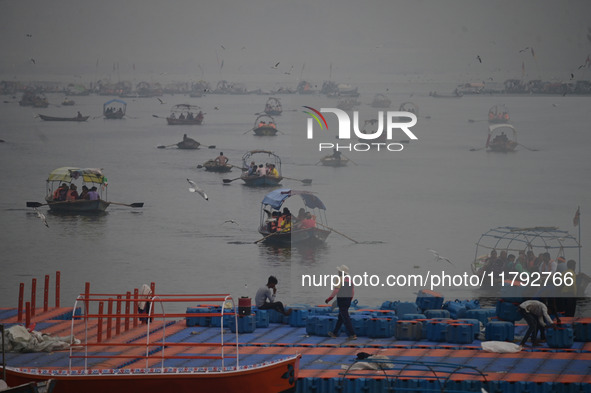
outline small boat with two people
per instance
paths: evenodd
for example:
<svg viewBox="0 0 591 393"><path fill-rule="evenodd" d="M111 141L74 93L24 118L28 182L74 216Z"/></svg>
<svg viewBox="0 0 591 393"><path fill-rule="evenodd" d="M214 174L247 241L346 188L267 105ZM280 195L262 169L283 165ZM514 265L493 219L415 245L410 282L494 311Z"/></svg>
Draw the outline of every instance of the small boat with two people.
<svg viewBox="0 0 591 393"><path fill-rule="evenodd" d="M228 164L229 159L221 151L219 156L214 159L211 159L205 162L202 166L198 166L198 168L203 167L207 171L222 173L230 172L234 165Z"/></svg>
<svg viewBox="0 0 591 393"><path fill-rule="evenodd" d="M249 168L243 172L239 178L231 179L223 179L223 183L227 184L235 180L241 179L245 185L255 187L266 187L279 185L283 179L281 167L281 161L280 157L271 151L263 150L252 150L244 154L242 158L242 168Z"/></svg>
<svg viewBox="0 0 591 393"><path fill-rule="evenodd" d="M500 152L505 153L510 152L514 152L518 145L517 138L517 133L513 125L509 124L490 124L487 140L485 146L489 152Z"/></svg>
<svg viewBox="0 0 591 393"><path fill-rule="evenodd" d="M325 242L331 231L326 225L326 208L323 202L312 192L289 189L277 189L268 193L262 201L261 206L260 220L258 232L264 237L254 243L260 242L282 246L303 245L317 245ZM284 203L292 196L299 196L303 202L304 207L300 207L297 216L292 216L291 212L288 207L283 207Z"/></svg>
<svg viewBox="0 0 591 393"><path fill-rule="evenodd" d="M273 117L269 115L265 114L260 114L256 119L253 126L252 130L256 136L275 136L278 131L277 126Z"/></svg>
<svg viewBox="0 0 591 393"><path fill-rule="evenodd" d="M39 114L38 113L39 118L40 118L45 121L68 121L79 122L83 122L88 120L89 116L84 116L79 112L78 111L77 116L71 117L58 117Z"/></svg>
<svg viewBox="0 0 591 393"><path fill-rule="evenodd" d="M113 99L108 101L103 104L103 115L105 119L121 119L125 116L127 104L126 102L120 99Z"/></svg>
<svg viewBox="0 0 591 393"><path fill-rule="evenodd" d="M86 392L91 393L120 392L132 393L161 392L189 393L200 392L251 392L264 393L295 392L301 354L295 353L269 357L264 361L252 356L243 357L239 337L240 325L238 316L240 308L229 294L154 294L149 286L143 285L141 292L136 288L131 298L130 292L119 294L92 293L88 290L78 296L71 312L70 334L63 342L66 348L64 356L41 352L35 353L35 362L31 365L29 354L10 353L11 366L4 367L7 385L13 387L28 383L55 380L54 393ZM202 317L217 323L208 328L208 340L194 336L195 326L189 322ZM108 300L110 311L112 303L116 302L117 313L103 311L103 304ZM125 327L120 329L120 320L125 320Z"/></svg>
<svg viewBox="0 0 591 393"><path fill-rule="evenodd" d="M170 115L166 119L168 125L202 125L204 115L200 107L195 105L185 104L179 104L172 106Z"/></svg>
<svg viewBox="0 0 591 393"><path fill-rule="evenodd" d="M271 116L277 116L281 115L283 110L282 107L281 103L279 99L274 97L269 97L266 103L264 112L268 115Z"/></svg>

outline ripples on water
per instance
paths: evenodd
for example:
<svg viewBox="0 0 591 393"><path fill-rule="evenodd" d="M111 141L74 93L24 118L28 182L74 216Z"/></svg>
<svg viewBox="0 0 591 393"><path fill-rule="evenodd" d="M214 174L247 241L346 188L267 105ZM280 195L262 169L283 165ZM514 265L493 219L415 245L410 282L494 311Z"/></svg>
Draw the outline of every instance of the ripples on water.
<svg viewBox="0 0 591 393"><path fill-rule="evenodd" d="M190 103L202 106L206 113L204 126L170 128L163 119L169 111L154 98L128 99L127 120L101 120L102 103L111 97L77 97L74 109L56 105L64 96L49 94L50 108L35 110L12 103L0 105L1 161L5 175L0 200L0 215L4 228L0 235L0 254L4 260L0 288L1 306L16 306L19 283L62 271L62 304L69 304L88 282L98 292L123 292L153 281L160 292L212 293L229 292L236 296L253 295L271 273L279 278L278 299L288 303L321 303L331 289L301 287L302 274L335 274L337 265L348 264L353 274L413 274L429 270L460 274L468 270L479 235L496 226L558 226L573 233L572 217L578 205L584 213L590 189L588 150L590 117L588 97L560 97L478 96L453 100L437 99L411 89L389 86L394 109L412 95L421 113L415 131L419 140L405 146L403 152L344 152L358 164L339 169L314 165L325 153L318 152L317 141L305 140L306 115L300 111L303 104L316 108L336 106L336 100L320 96L281 95L285 113L276 119L282 134L275 137L256 137L248 132L268 97L208 95L197 99L179 95L164 97L167 104ZM222 151L234 165L240 165L242 154L251 149L269 149L282 156L284 176L313 179L311 186L284 179L283 186L313 191L327 204L328 225L355 241L333 232L323 247L287 249L252 243L260 238L257 229L261 199L268 190L247 188L239 180L224 186L222 179L239 177L237 170L221 175L196 168ZM97 216L61 216L47 213L48 229L24 203L43 200L47 173L60 166L102 167L109 180L109 200L123 203L144 202L142 210L112 205L106 214ZM467 119L486 119L488 108L499 103L508 105L521 142L540 152L521 150L513 154L494 154L469 149L485 145L487 123L469 123ZM359 287L356 294L362 304L377 306L386 300L413 300L419 288ZM376 110L367 106L376 92L384 92L384 85L360 85L361 119L376 118ZM68 116L79 110L95 119L79 124L45 122L33 117L37 113ZM206 146L215 145L216 149L189 151L156 148L180 141L184 133ZM476 297L479 293L467 287L439 288L447 299ZM337 122L329 118L329 131L315 130L315 138L333 142ZM193 179L210 197L209 202L188 191L187 178ZM429 248L455 261L455 266L435 264ZM583 232L582 244L589 244L589 236ZM223 223L231 218L240 225Z"/></svg>

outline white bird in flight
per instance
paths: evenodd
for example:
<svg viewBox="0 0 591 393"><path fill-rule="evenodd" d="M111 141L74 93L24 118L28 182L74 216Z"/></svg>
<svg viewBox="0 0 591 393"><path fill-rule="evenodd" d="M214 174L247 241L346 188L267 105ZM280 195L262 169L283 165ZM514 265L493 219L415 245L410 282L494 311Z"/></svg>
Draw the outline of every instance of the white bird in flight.
<svg viewBox="0 0 591 393"><path fill-rule="evenodd" d="M229 220L225 220L224 223L232 223L238 225L240 224L236 221L232 219L227 219Z"/></svg>
<svg viewBox="0 0 591 393"><path fill-rule="evenodd" d="M455 265L454 264L450 259L440 256L440 254L434 250L430 249L426 249L429 251L433 254L436 262L443 261L445 261L453 265Z"/></svg>
<svg viewBox="0 0 591 393"><path fill-rule="evenodd" d="M37 214L37 217L40 218L46 227L50 227L49 226L46 220L46 216L35 208L34 209Z"/></svg>
<svg viewBox="0 0 591 393"><path fill-rule="evenodd" d="M192 186L189 189L190 192L195 192L199 194L206 200L208 200L209 199L205 192L200 188L199 188L195 182L187 178L188 183Z"/></svg>

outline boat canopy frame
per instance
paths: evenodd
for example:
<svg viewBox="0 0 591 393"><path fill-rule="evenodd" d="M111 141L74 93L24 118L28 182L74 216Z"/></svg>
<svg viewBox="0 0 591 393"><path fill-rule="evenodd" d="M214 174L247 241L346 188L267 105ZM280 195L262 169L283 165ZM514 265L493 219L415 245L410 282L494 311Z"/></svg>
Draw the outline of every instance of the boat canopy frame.
<svg viewBox="0 0 591 393"><path fill-rule="evenodd" d="M252 157L256 155L266 155L274 160L271 163L276 167L280 177L282 177L281 158L272 151L262 150L252 150L244 154L242 158L243 168L249 168Z"/></svg>
<svg viewBox="0 0 591 393"><path fill-rule="evenodd" d="M120 108L121 108L124 115L126 111L127 104L126 102L120 99L111 99L103 104L103 112L104 114L108 106L115 103L120 104Z"/></svg>
<svg viewBox="0 0 591 393"><path fill-rule="evenodd" d="M97 321L102 328L103 320L107 320L107 329L111 329L112 319L119 326L120 320L125 319L125 331L132 325L136 327L142 319L146 327L145 334L145 355L132 354L128 355L116 355L117 358L128 358L133 361L145 358L146 364L145 369L159 368L154 366L150 367L150 360L160 359L160 374L165 372L165 360L172 359L217 359L221 361L221 366L207 372L227 372L224 361L228 357L236 360L235 366L228 367L235 370L240 369L239 332L237 327L234 332L235 338L234 344L224 340L224 315L233 315L235 326L238 327L238 312L236 303L230 294L153 294L152 287L149 294L142 294L136 289L133 294L110 294L85 292L77 297L74 303L71 322L71 335L72 341L76 331L75 327L84 324L84 338L79 345L70 345L68 374L77 373L72 367L72 360L83 358L84 364L82 372L87 375L91 373L88 363L89 359L100 358L109 359L113 357L112 353L101 355L88 355L89 348L107 345L114 345L131 348L144 346L144 344L130 342L121 334L122 342L101 343L102 329L96 335L89 329L97 328L96 324L88 321ZM211 317L220 317L220 343L210 343L206 346L220 349L220 356L204 355L165 355L166 349L171 346L180 346L189 347L197 345L191 342L180 343L174 342L166 343L166 328L173 323L172 318L187 318L196 316ZM208 313L192 313L188 310L184 313L165 312L164 307L165 302L172 305L185 304L189 305L198 304L219 304L220 311ZM114 304L117 310L125 309L125 313L103 313L103 303ZM138 305L143 302L148 305L145 313L138 312ZM230 346L235 348L235 354L225 354L224 348ZM161 333L161 338L159 342L150 337L150 333ZM160 306L160 313L154 312L157 302ZM154 320L161 320L161 325L154 327ZM96 342L88 342L91 337L96 339ZM198 372L199 367L195 367L193 372ZM74 354L75 349L82 354Z"/></svg>
<svg viewBox="0 0 591 393"><path fill-rule="evenodd" d="M265 113L258 115L257 118L255 120L253 127L253 129L255 129L259 128L259 123L264 120L266 121L266 125L269 126L270 121L276 125L277 124L275 120L272 116Z"/></svg>
<svg viewBox="0 0 591 393"><path fill-rule="evenodd" d="M98 168L61 167L50 172L46 181L47 187L47 196L52 197L55 189L62 183L72 184L77 180L82 179L82 184L91 183L100 187L97 188L102 200L103 190L105 193L105 201L107 196L108 182L107 178L102 174L102 169Z"/></svg>
<svg viewBox="0 0 591 393"><path fill-rule="evenodd" d="M570 249L580 249L581 245L577 239L566 231L560 230L556 227L551 226L547 227L538 226L534 227L513 227L508 226L494 228L481 235L476 245L475 261L479 259L479 254L481 249L486 249L488 254L490 250L503 250L516 252L523 251L535 251L537 250L547 252L556 251L554 258L565 257L565 250Z"/></svg>

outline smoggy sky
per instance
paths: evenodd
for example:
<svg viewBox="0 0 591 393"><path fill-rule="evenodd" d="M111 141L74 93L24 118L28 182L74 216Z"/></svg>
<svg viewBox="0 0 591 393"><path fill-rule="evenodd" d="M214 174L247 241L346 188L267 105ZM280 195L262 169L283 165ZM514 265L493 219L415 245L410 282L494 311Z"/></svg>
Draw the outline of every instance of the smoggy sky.
<svg viewBox="0 0 591 393"><path fill-rule="evenodd" d="M575 73L575 79L591 79L591 68L578 69L590 53L591 1L467 1L313 0L224 0L206 1L184 0L94 0L0 0L0 78L21 78L37 75L110 75L116 67L122 78L136 74L159 75L190 75L214 81L227 76L269 75L273 77L294 80L316 74L327 78L332 63L333 77L350 78L364 74L376 75L389 74L425 75L450 74L463 78L521 78L523 63L527 79L555 79L567 81ZM278 69L271 68L279 61Z"/></svg>

